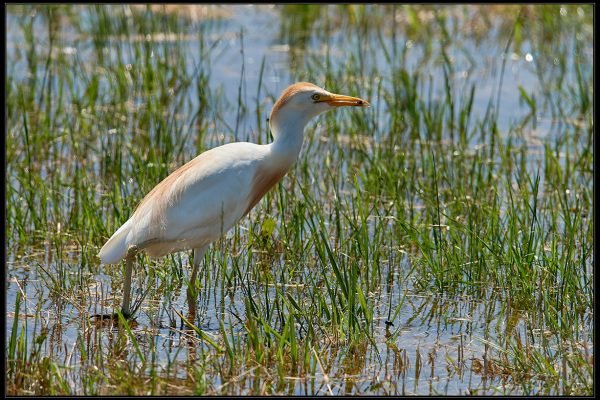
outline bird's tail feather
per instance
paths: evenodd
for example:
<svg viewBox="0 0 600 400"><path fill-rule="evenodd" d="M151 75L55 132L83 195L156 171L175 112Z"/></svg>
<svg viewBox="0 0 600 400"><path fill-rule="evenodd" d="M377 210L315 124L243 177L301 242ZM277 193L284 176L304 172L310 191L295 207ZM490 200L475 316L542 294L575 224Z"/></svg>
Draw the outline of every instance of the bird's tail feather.
<svg viewBox="0 0 600 400"><path fill-rule="evenodd" d="M101 249L98 256L103 264L110 264L117 263L125 257L127 253L129 245L127 241L127 237L130 230L130 222L128 221L119 228L105 244Z"/></svg>

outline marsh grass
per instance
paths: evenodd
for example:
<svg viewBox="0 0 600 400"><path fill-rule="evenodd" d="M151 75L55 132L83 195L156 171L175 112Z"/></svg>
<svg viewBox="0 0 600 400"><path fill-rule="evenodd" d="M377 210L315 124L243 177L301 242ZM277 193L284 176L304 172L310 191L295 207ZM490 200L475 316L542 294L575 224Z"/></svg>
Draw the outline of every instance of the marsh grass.
<svg viewBox="0 0 600 400"><path fill-rule="evenodd" d="M155 260L139 256L134 281L138 298L147 292L135 324L94 320L93 315L111 313L121 303L122 266L101 266L95 256L106 239L126 220L144 194L169 173L205 149L238 139L268 143L268 99L278 95L268 77L278 74L251 33L219 19L196 20L165 10L122 6L9 6L6 94L7 134L6 208L7 282L7 393L51 395L152 394L591 394L593 370L592 101L591 6L434 7L430 6L278 6L279 41L291 44L283 81L310 80L331 90L368 98L373 108L326 114L307 128L305 147L297 165L243 222L209 249L201 275L196 319L188 319L185 291L189 282L189 254L181 253ZM240 65L226 67L221 60L232 31ZM237 73L227 90L216 81ZM535 82L519 81L519 67Z"/></svg>

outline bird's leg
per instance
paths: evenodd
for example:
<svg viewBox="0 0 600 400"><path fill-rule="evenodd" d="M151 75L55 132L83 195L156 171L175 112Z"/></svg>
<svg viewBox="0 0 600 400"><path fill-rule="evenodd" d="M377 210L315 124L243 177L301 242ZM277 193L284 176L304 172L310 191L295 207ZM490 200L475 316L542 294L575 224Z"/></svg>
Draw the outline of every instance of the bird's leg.
<svg viewBox="0 0 600 400"><path fill-rule="evenodd" d="M124 290L123 301L122 305L121 312L126 319L131 317L130 301L131 289L131 283L133 263L138 252L137 246L133 245L128 248L128 251L126 257L126 267L124 285Z"/></svg>
<svg viewBox="0 0 600 400"><path fill-rule="evenodd" d="M202 248L195 248L193 254L193 267L187 290L188 304L188 314L187 316L188 320L191 324L195 324L197 313L197 306L198 290L197 279L198 271L204 257L206 247ZM187 343L188 347L188 361L189 365L193 365L197 360L197 347L198 343L197 336L192 329L189 335Z"/></svg>
<svg viewBox="0 0 600 400"><path fill-rule="evenodd" d="M193 262L193 269L191 274L189 283L187 291L188 303L190 314L190 321L194 322L196 314L196 302L198 294L197 277L198 271L203 259L208 246L198 248L194 249Z"/></svg>

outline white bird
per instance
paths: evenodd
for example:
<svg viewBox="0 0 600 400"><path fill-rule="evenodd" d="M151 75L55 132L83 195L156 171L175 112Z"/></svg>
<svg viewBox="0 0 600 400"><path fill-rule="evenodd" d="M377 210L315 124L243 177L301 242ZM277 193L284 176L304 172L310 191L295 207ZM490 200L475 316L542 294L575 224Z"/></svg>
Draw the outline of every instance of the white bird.
<svg viewBox="0 0 600 400"><path fill-rule="evenodd" d="M343 106L356 106L369 107L369 103L363 99L331 93L311 83L302 82L291 85L284 90L272 109L269 122L274 141L265 145L243 142L230 143L206 151L173 172L151 190L140 203L132 215L112 236L97 254L104 264L114 264L126 258L126 269L122 315L130 317L130 292L133 261L138 252L144 250L149 256L160 257L177 251L194 249L193 266L189 287L194 286L199 266L209 245L221 237L252 209L263 196L281 179L297 160L303 143L304 129L309 120L324 112ZM190 298L188 288L188 303Z"/></svg>

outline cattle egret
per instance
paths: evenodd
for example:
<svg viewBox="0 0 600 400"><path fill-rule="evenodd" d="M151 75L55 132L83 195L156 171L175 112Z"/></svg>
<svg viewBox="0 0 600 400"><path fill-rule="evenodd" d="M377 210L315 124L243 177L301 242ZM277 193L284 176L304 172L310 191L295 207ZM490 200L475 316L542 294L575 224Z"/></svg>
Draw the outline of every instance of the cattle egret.
<svg viewBox="0 0 600 400"><path fill-rule="evenodd" d="M112 236L97 254L103 263L111 264L126 260L123 303L121 311L124 316L130 317L130 297L132 266L137 252L144 251L154 258L183 250L194 249L193 268L189 285L194 287L200 263L209 245L223 235L251 210L264 195L281 179L297 160L303 143L304 127L313 118L324 112L343 106L369 107L369 103L363 99L331 93L311 83L301 82L292 85L284 90L272 109L269 122L274 141L265 145L243 142L230 143L206 151L173 172L151 190L142 200L132 215ZM188 287L188 302L190 302L190 291Z"/></svg>

